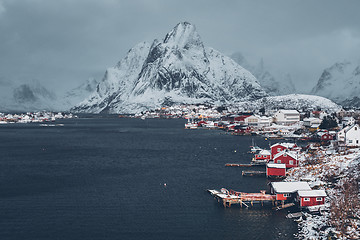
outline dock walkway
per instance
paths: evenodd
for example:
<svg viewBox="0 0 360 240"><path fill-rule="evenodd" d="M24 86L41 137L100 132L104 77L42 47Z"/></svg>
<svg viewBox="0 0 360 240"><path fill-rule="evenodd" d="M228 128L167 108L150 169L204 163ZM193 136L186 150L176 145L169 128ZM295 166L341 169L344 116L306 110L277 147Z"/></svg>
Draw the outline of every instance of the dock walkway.
<svg viewBox="0 0 360 240"><path fill-rule="evenodd" d="M249 207L249 203L252 207L254 203L260 203L262 206L264 202L272 202L273 206L276 200L276 196L274 195L266 194L265 191L260 191L260 193L249 193L239 192L231 190L229 191L223 188L219 191L215 190L208 190L209 193L215 197L218 201L223 203L224 207L229 207L233 204L240 204L240 206L245 205L243 206Z"/></svg>

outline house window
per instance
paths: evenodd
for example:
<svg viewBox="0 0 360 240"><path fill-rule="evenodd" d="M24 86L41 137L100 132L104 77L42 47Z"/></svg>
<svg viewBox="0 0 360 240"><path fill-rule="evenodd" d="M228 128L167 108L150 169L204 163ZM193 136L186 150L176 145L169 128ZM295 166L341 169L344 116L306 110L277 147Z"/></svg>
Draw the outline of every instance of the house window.
<svg viewBox="0 0 360 240"><path fill-rule="evenodd" d="M292 195L288 193L287 193L282 195L285 197L290 197Z"/></svg>
<svg viewBox="0 0 360 240"><path fill-rule="evenodd" d="M349 143L352 143L354 141L350 140L349 139Z"/></svg>
<svg viewBox="0 0 360 240"><path fill-rule="evenodd" d="M304 198L304 201L310 201L310 198Z"/></svg>
<svg viewBox="0 0 360 240"><path fill-rule="evenodd" d="M293 160L290 160L289 163L291 165L293 165Z"/></svg>
<svg viewBox="0 0 360 240"><path fill-rule="evenodd" d="M277 160L277 163L281 163L281 160Z"/></svg>
<svg viewBox="0 0 360 240"><path fill-rule="evenodd" d="M318 197L317 196L316 201L322 201L322 197Z"/></svg>
<svg viewBox="0 0 360 240"><path fill-rule="evenodd" d="M359 142L359 140L356 140L356 144L360 143Z"/></svg>
<svg viewBox="0 0 360 240"><path fill-rule="evenodd" d="M281 148L277 148L277 152L280 152L281 150Z"/></svg>
<svg viewBox="0 0 360 240"><path fill-rule="evenodd" d="M355 131L357 131L357 127L355 127Z"/></svg>

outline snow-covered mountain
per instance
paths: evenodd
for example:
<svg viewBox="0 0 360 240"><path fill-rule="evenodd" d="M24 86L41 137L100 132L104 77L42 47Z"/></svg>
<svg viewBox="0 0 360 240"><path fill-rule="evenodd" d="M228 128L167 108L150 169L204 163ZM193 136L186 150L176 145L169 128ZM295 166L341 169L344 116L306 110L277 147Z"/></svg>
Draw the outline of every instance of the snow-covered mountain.
<svg viewBox="0 0 360 240"><path fill-rule="evenodd" d="M45 87L36 80L32 80L25 83L20 83L16 84L9 81L7 82L4 81L0 82L1 93L2 97L0 100L0 111L27 111L50 110L54 110L54 105L53 105L56 101L56 94Z"/></svg>
<svg viewBox="0 0 360 240"><path fill-rule="evenodd" d="M130 49L126 56L114 67L108 68L102 80L97 86L97 90L81 103L75 106L72 110L78 112L88 112L97 113L101 112L116 113L133 113L175 103L232 103L240 101L253 100L266 96L267 94L253 75L230 58L211 48L205 47L193 24L182 22L167 34L163 40L156 40L151 44L143 42Z"/></svg>
<svg viewBox="0 0 360 240"><path fill-rule="evenodd" d="M270 96L259 99L251 102L247 101L240 103L235 104L234 107L238 108L241 111L253 111L258 110L263 107L266 109L315 109L313 110L319 109L333 111L337 111L341 109L341 106L340 106L328 99L323 97L311 95L299 94L288 94L290 95L274 96Z"/></svg>
<svg viewBox="0 0 360 240"><path fill-rule="evenodd" d="M90 94L95 91L98 83L95 79L91 78L77 87L63 94L59 93L58 94L42 85L39 81L33 80L26 82L14 82L2 80L0 78L0 93L2 97L0 100L0 112L9 112L40 111L44 110L55 111L68 111L71 107L80 102Z"/></svg>
<svg viewBox="0 0 360 240"><path fill-rule="evenodd" d="M281 74L277 77L274 77L270 72L270 71L265 68L263 58L257 65L253 65L249 63L246 59L240 52L236 52L230 56L234 61L248 70L256 77L260 84L269 95L284 95L293 93L297 92L291 78L290 74Z"/></svg>
<svg viewBox="0 0 360 240"><path fill-rule="evenodd" d="M89 78L89 79L73 89L70 90L66 92L62 98L61 104L63 105L62 108L68 110L75 105L81 102L91 94L97 90L97 86L99 82L94 78Z"/></svg>
<svg viewBox="0 0 360 240"><path fill-rule="evenodd" d="M342 62L336 63L330 67L324 70L319 79L316 86L312 89L311 93L314 94L326 97L338 103L346 105L355 106L359 107L360 83L360 65L346 61Z"/></svg>

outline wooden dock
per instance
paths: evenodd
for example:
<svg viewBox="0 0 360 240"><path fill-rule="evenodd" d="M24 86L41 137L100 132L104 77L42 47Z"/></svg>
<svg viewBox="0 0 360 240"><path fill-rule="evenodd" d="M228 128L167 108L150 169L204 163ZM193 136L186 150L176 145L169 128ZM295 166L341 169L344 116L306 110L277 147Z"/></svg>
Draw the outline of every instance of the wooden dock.
<svg viewBox="0 0 360 240"><path fill-rule="evenodd" d="M226 163L225 166L228 167L249 167L260 166L264 166L266 165L262 164L252 162L252 163L247 164L233 163Z"/></svg>
<svg viewBox="0 0 360 240"><path fill-rule="evenodd" d="M242 171L242 176L253 176L262 177L266 176L266 172L264 171Z"/></svg>
<svg viewBox="0 0 360 240"><path fill-rule="evenodd" d="M222 202L224 207L231 207L232 204L240 204L241 208L244 204L244 206L248 207L251 205L252 207L254 203L259 203L263 206L264 201L265 202L271 202L274 206L274 204L276 200L276 196L274 195L266 194L265 191L260 191L260 193L249 193L239 192L231 190L229 191L223 188L219 191L215 190L208 190L209 193L215 197L218 201L218 202Z"/></svg>

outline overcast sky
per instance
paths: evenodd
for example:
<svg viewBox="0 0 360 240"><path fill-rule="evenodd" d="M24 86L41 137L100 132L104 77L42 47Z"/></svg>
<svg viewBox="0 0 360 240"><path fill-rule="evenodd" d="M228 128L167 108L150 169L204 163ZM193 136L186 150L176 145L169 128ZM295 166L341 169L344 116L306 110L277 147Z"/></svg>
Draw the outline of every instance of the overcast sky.
<svg viewBox="0 0 360 240"><path fill-rule="evenodd" d="M251 62L255 63L263 57L266 68L274 72L290 73L296 85L302 90L310 90L319 77L323 69L343 60L360 61L360 1L356 0L246 0L242 1L226 0L100 0L0 0L0 82L5 83L24 82L36 79L49 88L63 90L73 88L91 77L101 79L107 67L114 66L132 46L142 41L151 41L156 38L162 39L178 22L188 21L195 25L205 45L216 49L228 55L239 51Z"/></svg>

